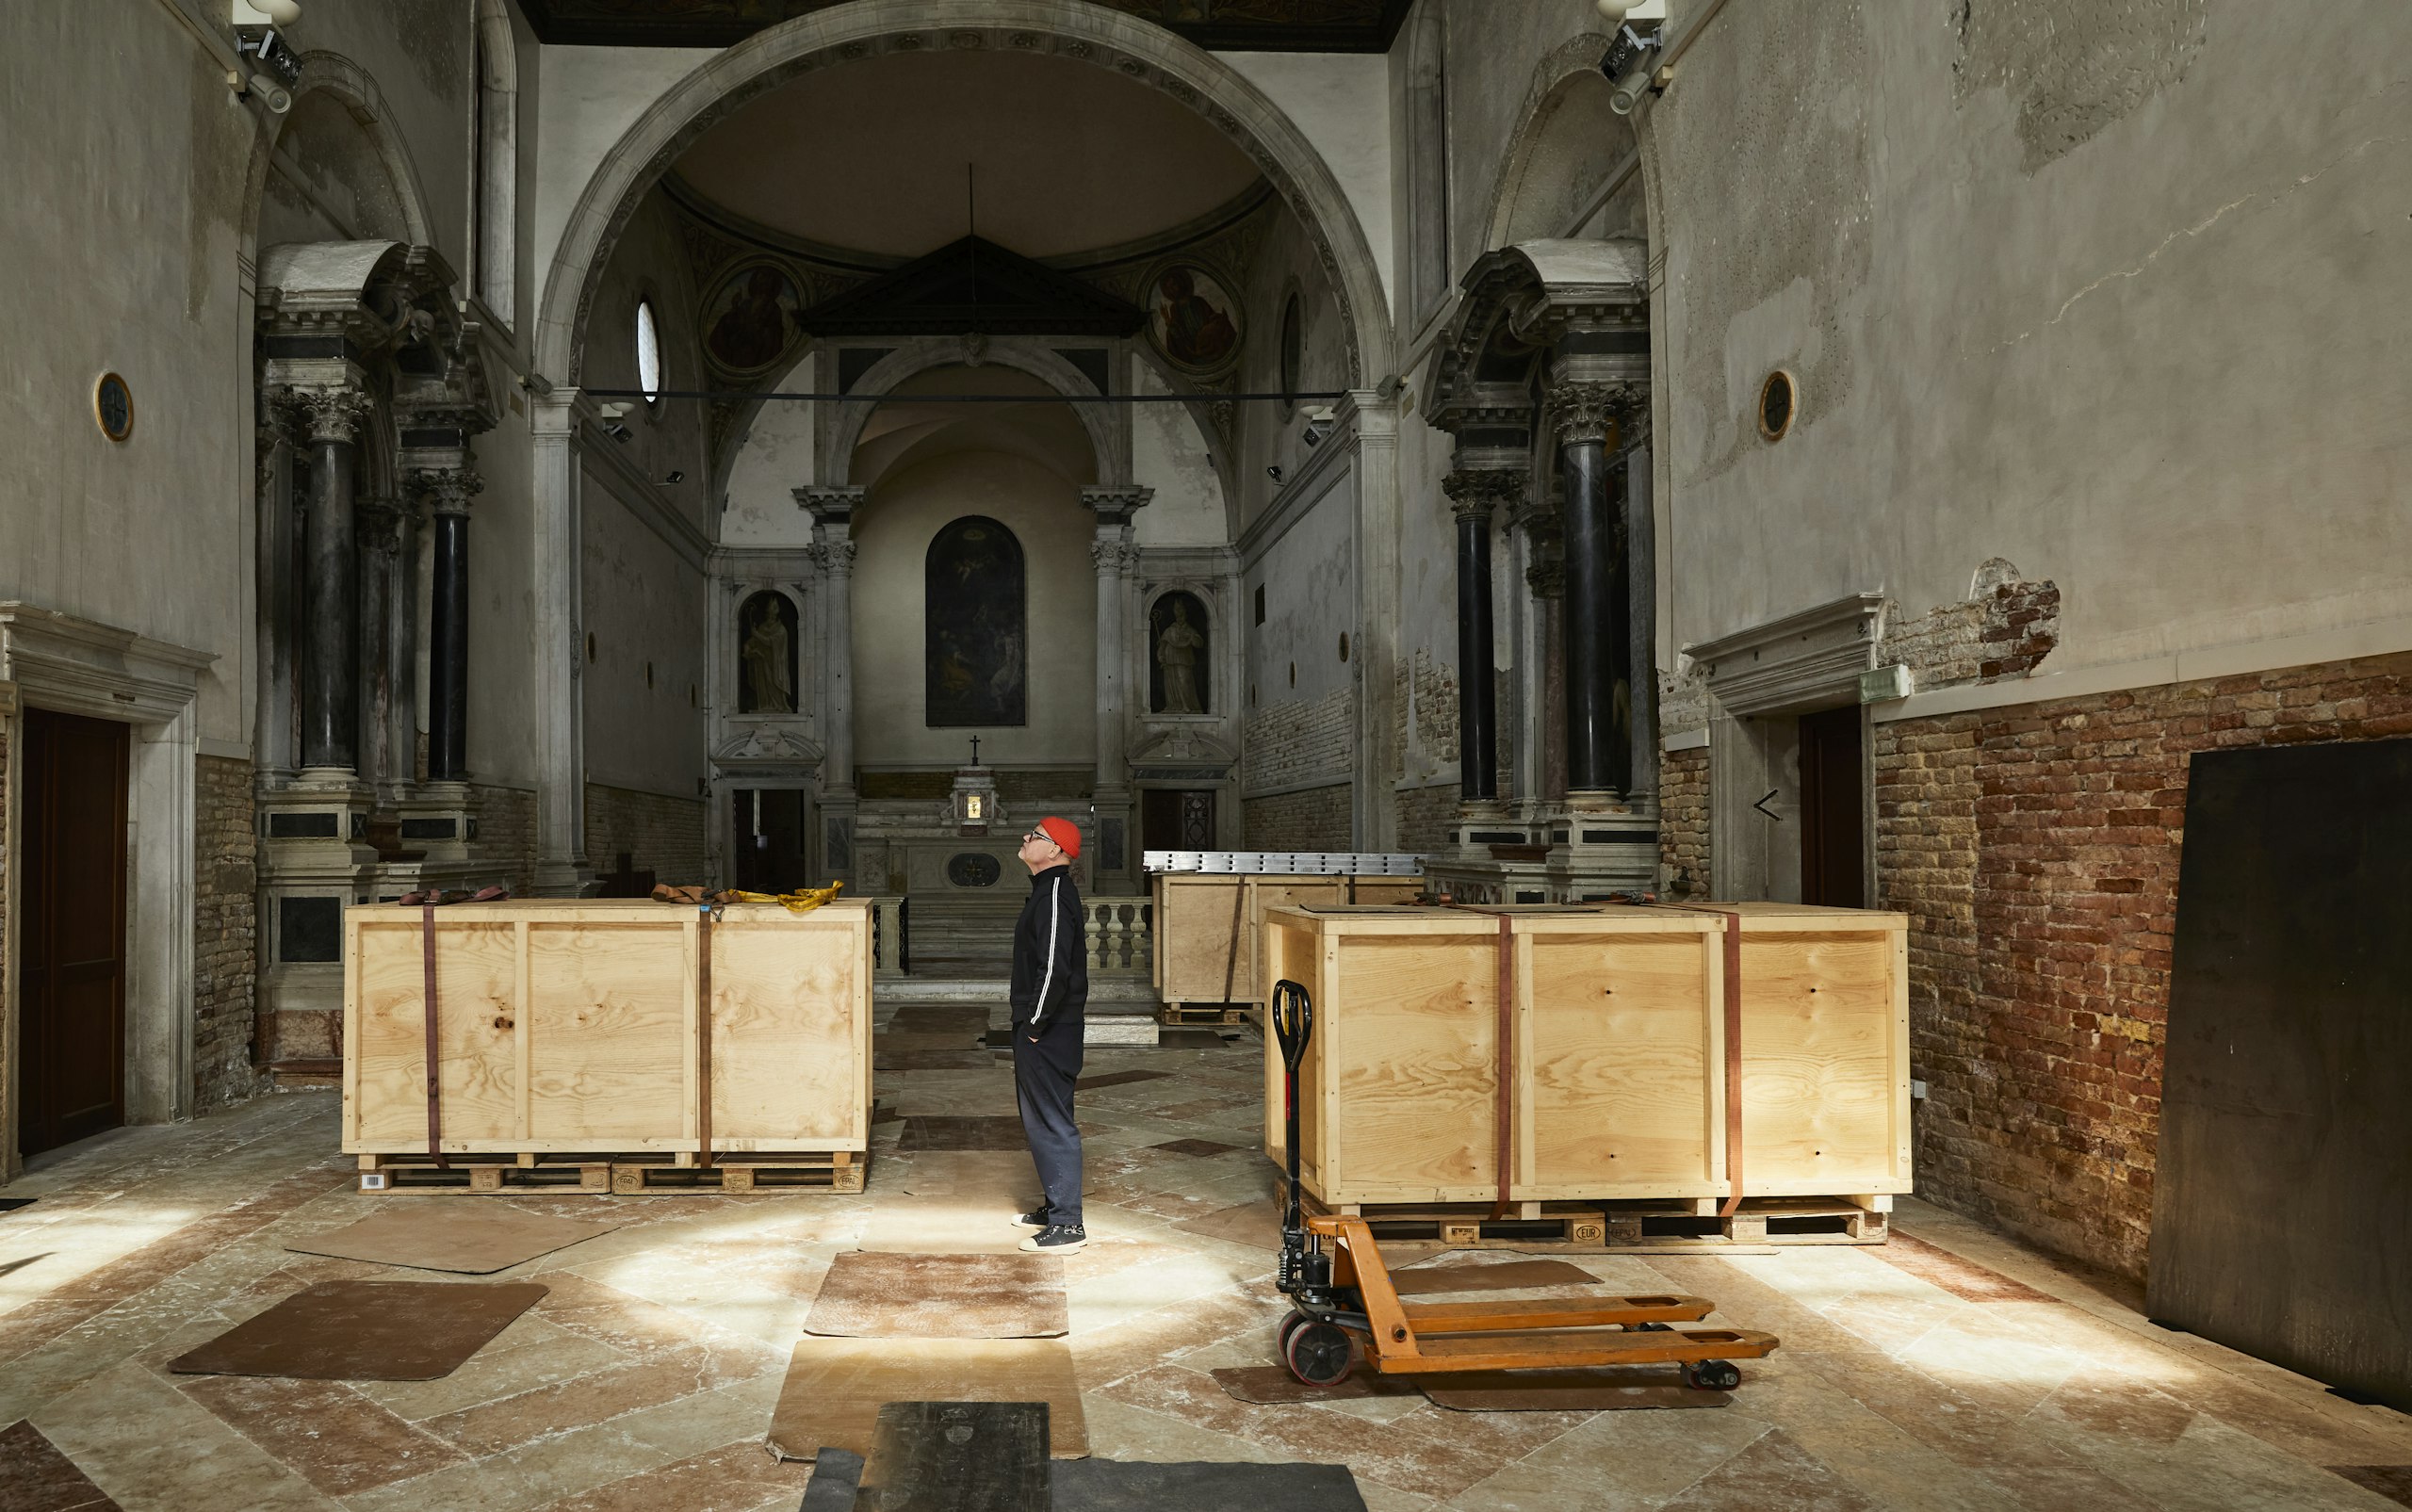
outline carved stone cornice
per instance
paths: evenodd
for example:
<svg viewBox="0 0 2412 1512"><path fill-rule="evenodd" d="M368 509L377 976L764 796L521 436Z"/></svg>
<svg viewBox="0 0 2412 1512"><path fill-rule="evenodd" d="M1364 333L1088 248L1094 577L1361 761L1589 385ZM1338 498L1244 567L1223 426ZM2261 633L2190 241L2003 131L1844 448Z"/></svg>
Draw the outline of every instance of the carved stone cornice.
<svg viewBox="0 0 2412 1512"><path fill-rule="evenodd" d="M1571 335L1616 343L1648 328L1647 246L1631 238L1532 241L1494 251L1477 261L1463 277L1458 309L1433 353L1425 388L1424 413L1429 422L1445 428L1447 413L1485 405L1483 391L1505 380L1523 381L1540 355Z"/></svg>
<svg viewBox="0 0 2412 1512"><path fill-rule="evenodd" d="M1547 391L1546 415L1562 446L1605 442L1647 410L1647 385L1627 382L1579 382L1556 383Z"/></svg>
<svg viewBox="0 0 2412 1512"><path fill-rule="evenodd" d="M1100 528L1110 525L1128 525L1136 512L1150 501L1154 491L1152 487L1133 484L1118 485L1083 485L1080 491L1081 504L1094 513Z"/></svg>
<svg viewBox="0 0 2412 1512"><path fill-rule="evenodd" d="M1452 513L1459 519L1472 518L1487 521L1496 510L1514 510L1524 498L1525 480L1521 472L1502 469L1459 469L1448 473L1442 480L1442 490L1452 502Z"/></svg>
<svg viewBox="0 0 2412 1512"><path fill-rule="evenodd" d="M366 392L349 387L284 389L279 402L289 407L297 423L313 445L356 443L374 410L373 401Z"/></svg>
<svg viewBox="0 0 2412 1512"><path fill-rule="evenodd" d="M867 491L862 485L807 485L791 490L791 496L800 507L811 515L817 526L842 530L850 528L852 515L863 503Z"/></svg>
<svg viewBox="0 0 2412 1512"><path fill-rule="evenodd" d="M472 502L484 486L482 478L471 463L465 462L458 465L414 468L407 475L407 485L413 498L436 514L466 514Z"/></svg>

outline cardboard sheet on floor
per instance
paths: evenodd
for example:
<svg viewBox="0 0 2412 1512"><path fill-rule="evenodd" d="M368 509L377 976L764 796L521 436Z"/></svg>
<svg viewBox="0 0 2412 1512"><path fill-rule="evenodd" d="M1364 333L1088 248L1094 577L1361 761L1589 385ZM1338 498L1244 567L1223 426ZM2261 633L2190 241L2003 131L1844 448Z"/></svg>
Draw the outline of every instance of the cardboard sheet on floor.
<svg viewBox="0 0 2412 1512"><path fill-rule="evenodd" d="M854 1251L836 1255L804 1326L814 1335L873 1338L1000 1339L1061 1337L1068 1327L1062 1257L1035 1254L905 1254Z"/></svg>
<svg viewBox="0 0 2412 1512"><path fill-rule="evenodd" d="M339 1380L432 1380L449 1374L548 1292L539 1284L410 1281L336 1281L312 1286L171 1362L171 1372Z"/></svg>
<svg viewBox="0 0 2412 1512"><path fill-rule="evenodd" d="M894 1401L1045 1401L1050 1405L1051 1450L1057 1460L1087 1456L1088 1439L1068 1343L1061 1339L956 1340L823 1338L807 1336L794 1348L768 1437L769 1447L783 1459L811 1460L824 1448L869 1454L880 1406Z"/></svg>
<svg viewBox="0 0 2412 1512"><path fill-rule="evenodd" d="M1055 1461L1051 1468L1052 1512L1226 1512L1238 1506L1255 1512L1363 1512L1365 1505L1348 1468L1340 1465L1199 1462L1174 1463L1127 1462L1091 1458ZM830 1449L816 1463L800 1512L854 1512L864 1461L845 1450Z"/></svg>
<svg viewBox="0 0 2412 1512"><path fill-rule="evenodd" d="M1491 1263L1463 1263L1452 1265L1421 1264L1390 1272L1395 1290L1400 1295L1538 1288L1575 1285L1600 1286L1599 1277L1567 1261L1553 1260L1530 1260Z"/></svg>
<svg viewBox="0 0 2412 1512"><path fill-rule="evenodd" d="M1011 1151L926 1151L890 1162L872 1182L872 1206L856 1247L862 1251L921 1254L1014 1254L1028 1231L1013 1224L1014 1216L1037 1205L1040 1188L1027 1150Z"/></svg>
<svg viewBox="0 0 2412 1512"><path fill-rule="evenodd" d="M990 1152L1027 1151L1028 1145L1019 1116L1013 1115L908 1115L898 1147L901 1152Z"/></svg>
<svg viewBox="0 0 2412 1512"><path fill-rule="evenodd" d="M1044 1402L909 1401L886 1403L879 1410L873 1449L865 1461L858 1487L857 1512L1051 1512L1049 1407Z"/></svg>
<svg viewBox="0 0 2412 1512"><path fill-rule="evenodd" d="M0 1506L14 1512L119 1512L119 1505L26 1420L20 1420L0 1432Z"/></svg>
<svg viewBox="0 0 2412 1512"><path fill-rule="evenodd" d="M482 1200L473 1210L440 1201L391 1207L350 1226L304 1237L285 1244L288 1251L404 1267L464 1274L490 1274L607 1233L623 1225L526 1213Z"/></svg>
<svg viewBox="0 0 2412 1512"><path fill-rule="evenodd" d="M1722 1406L1731 1400L1727 1393L1686 1389L1671 1370L1571 1370L1519 1373L1456 1373L1421 1377L1379 1374L1361 1367L1329 1389L1307 1386L1279 1365L1214 1368L1211 1374L1229 1397L1252 1405L1278 1406L1422 1395L1439 1406L1459 1411L1592 1410Z"/></svg>

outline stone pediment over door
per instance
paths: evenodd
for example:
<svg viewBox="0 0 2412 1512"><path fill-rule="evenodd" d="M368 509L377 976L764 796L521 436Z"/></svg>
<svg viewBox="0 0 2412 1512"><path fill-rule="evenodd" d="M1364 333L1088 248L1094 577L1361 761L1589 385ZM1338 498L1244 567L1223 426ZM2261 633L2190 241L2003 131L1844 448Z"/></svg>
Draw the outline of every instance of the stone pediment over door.
<svg viewBox="0 0 2412 1512"><path fill-rule="evenodd" d="M1147 729L1133 748L1129 758L1134 775L1146 778L1218 781L1229 777L1238 756L1234 747L1198 726L1187 723Z"/></svg>
<svg viewBox="0 0 2412 1512"><path fill-rule="evenodd" d="M824 755L823 747L809 737L805 721L766 721L740 725L711 753L714 765L724 772L759 775L809 775L817 772Z"/></svg>
<svg viewBox="0 0 2412 1512"><path fill-rule="evenodd" d="M796 324L814 336L870 335L1055 334L1126 337L1135 333L1147 319L1143 311L1119 298L978 236L968 236L801 313Z"/></svg>

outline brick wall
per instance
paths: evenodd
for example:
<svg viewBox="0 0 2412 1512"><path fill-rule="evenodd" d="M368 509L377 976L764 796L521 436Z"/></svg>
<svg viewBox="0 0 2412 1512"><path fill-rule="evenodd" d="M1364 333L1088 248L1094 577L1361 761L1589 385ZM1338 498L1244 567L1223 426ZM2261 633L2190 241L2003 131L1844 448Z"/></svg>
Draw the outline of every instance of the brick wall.
<svg viewBox="0 0 2412 1512"><path fill-rule="evenodd" d="M1342 687L1312 702L1295 700L1272 704L1247 718L1244 727L1243 786L1247 792L1349 780L1351 773L1353 714L1350 690Z"/></svg>
<svg viewBox="0 0 2412 1512"><path fill-rule="evenodd" d="M201 756L196 761L194 931L194 1092L196 1112L243 1100L260 1090L261 1078L254 1068L253 1045L257 1010L256 847L253 767L247 759Z"/></svg>
<svg viewBox="0 0 2412 1512"><path fill-rule="evenodd" d="M1353 850L1353 784L1343 782L1336 785L1244 800L1245 849L1258 850L1344 852Z"/></svg>
<svg viewBox="0 0 2412 1512"><path fill-rule="evenodd" d="M10 900L6 886L13 860L9 849L10 832L7 819L13 811L10 789L12 776L10 735L17 726L8 703L0 700L0 971L14 972L17 967L7 947ZM14 1061L16 1044L7 1033L8 1025L0 1022L0 1131L15 1128L16 1112L12 1105L22 1072ZM14 1140L0 1136L0 1182L12 1179L19 1169ZM5 993L7 983L0 980L0 993Z"/></svg>
<svg viewBox="0 0 2412 1512"><path fill-rule="evenodd" d="M1663 753L1659 791L1661 886L1670 897L1706 896L1711 875L1708 800L1709 750L1701 747Z"/></svg>
<svg viewBox="0 0 2412 1512"><path fill-rule="evenodd" d="M634 870L655 871L661 883L701 883L705 878L705 829L708 806L703 800L666 796L589 783L585 789L585 847L590 863L599 871L612 869L620 853L629 853Z"/></svg>
<svg viewBox="0 0 2412 1512"><path fill-rule="evenodd" d="M1911 913L1913 1066L1931 1090L1916 1119L1916 1163L1921 1195L2065 1253L2140 1277L2146 1256L2188 758L2195 750L2412 735L2412 653L1878 725L1874 752L1880 902ZM2031 652L2039 622L2004 601L1983 659L2008 662Z"/></svg>
<svg viewBox="0 0 2412 1512"><path fill-rule="evenodd" d="M470 784L472 811L477 823L477 837L471 853L479 858L497 862L509 868L509 885L515 896L527 896L532 891L536 849L536 794L527 789Z"/></svg>
<svg viewBox="0 0 2412 1512"><path fill-rule="evenodd" d="M1455 780L1442 784L1409 789L1397 795L1398 825L1398 847L1401 852L1428 854L1449 847L1452 826L1457 816L1461 789Z"/></svg>

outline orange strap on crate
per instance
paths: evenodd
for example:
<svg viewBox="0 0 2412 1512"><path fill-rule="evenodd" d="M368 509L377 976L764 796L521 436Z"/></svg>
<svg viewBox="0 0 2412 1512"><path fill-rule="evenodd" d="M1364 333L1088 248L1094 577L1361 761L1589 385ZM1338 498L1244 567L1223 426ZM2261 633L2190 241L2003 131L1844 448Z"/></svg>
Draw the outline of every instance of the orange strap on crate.
<svg viewBox="0 0 2412 1512"><path fill-rule="evenodd" d="M698 1090L699 1165L704 1168L712 1167L711 1130L712 1090L711 1081L712 1015L711 997L711 960L713 910L709 905L699 906L698 956Z"/></svg>
<svg viewBox="0 0 2412 1512"><path fill-rule="evenodd" d="M1509 1205L1513 1171L1513 1115L1515 1104L1515 1077L1514 946L1510 918L1503 914L1498 920L1496 1001L1497 1074L1495 1146L1498 1195L1491 1217L1494 1221L1504 1216Z"/></svg>
<svg viewBox="0 0 2412 1512"><path fill-rule="evenodd" d="M439 1169L449 1168L441 1150L441 1127L437 978L434 902L422 903L422 941L424 997L424 1033L429 1156Z"/></svg>

